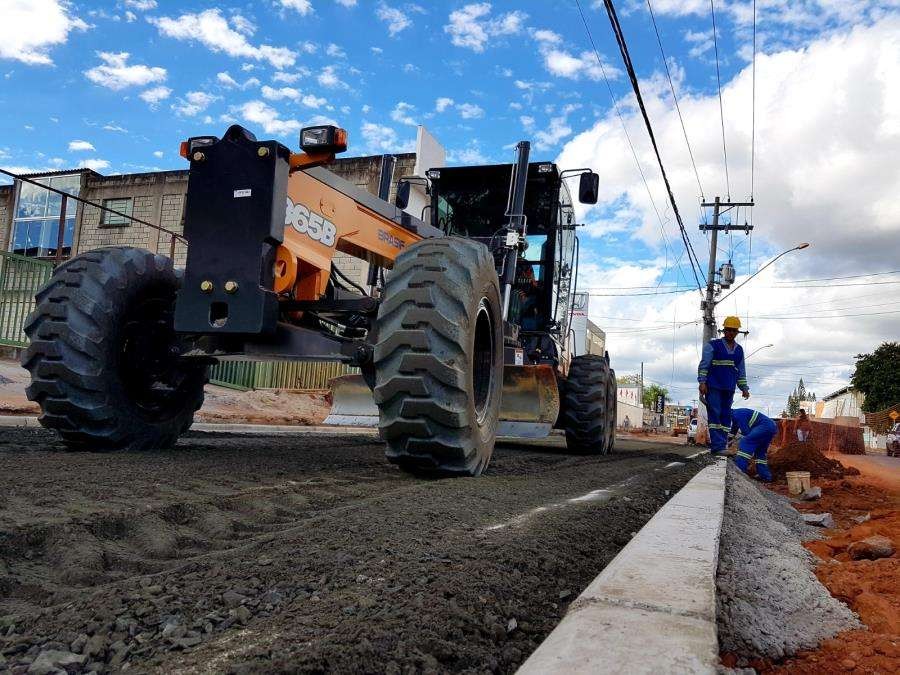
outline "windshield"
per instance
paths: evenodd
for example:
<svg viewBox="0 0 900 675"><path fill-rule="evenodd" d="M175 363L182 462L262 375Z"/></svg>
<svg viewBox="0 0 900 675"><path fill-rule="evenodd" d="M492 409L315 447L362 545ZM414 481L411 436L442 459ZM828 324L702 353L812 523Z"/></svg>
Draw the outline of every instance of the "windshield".
<svg viewBox="0 0 900 675"><path fill-rule="evenodd" d="M508 219L506 215L511 167L507 166L480 167L477 171L445 171L441 178L437 205L438 227L449 227L449 234L467 237L490 237L506 226ZM529 233L546 233L552 231L555 211L556 190L548 188L546 181L530 180L526 190L525 206L526 226Z"/></svg>

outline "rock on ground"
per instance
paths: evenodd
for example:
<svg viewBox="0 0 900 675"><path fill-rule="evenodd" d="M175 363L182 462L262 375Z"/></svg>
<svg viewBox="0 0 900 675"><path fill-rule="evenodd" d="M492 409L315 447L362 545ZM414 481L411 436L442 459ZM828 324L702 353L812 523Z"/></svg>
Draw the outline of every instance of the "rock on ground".
<svg viewBox="0 0 900 675"><path fill-rule="evenodd" d="M815 530L806 525L787 499L757 486L730 463L727 476L725 512L721 538L717 579L717 616L720 650L749 658L781 659L802 649L812 648L841 631L860 627L857 618L845 605L833 598L813 574L815 557L800 545L802 539L815 538Z"/></svg>

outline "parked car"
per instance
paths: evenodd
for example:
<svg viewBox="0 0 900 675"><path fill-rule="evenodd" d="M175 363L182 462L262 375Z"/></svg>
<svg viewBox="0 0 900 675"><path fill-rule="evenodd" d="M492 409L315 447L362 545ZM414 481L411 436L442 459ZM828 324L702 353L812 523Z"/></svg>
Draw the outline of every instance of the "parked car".
<svg viewBox="0 0 900 675"><path fill-rule="evenodd" d="M688 424L687 433L687 443L691 445L695 445L698 426L698 418L692 418Z"/></svg>
<svg viewBox="0 0 900 675"><path fill-rule="evenodd" d="M886 450L887 456L892 457L900 457L900 422L895 422L888 434L887 433Z"/></svg>

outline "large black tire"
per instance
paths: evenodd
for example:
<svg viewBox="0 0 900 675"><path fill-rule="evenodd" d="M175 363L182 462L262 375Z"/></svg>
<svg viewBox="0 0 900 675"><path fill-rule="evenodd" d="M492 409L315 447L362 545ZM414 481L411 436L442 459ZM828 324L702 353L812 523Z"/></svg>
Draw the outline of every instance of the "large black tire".
<svg viewBox="0 0 900 675"><path fill-rule="evenodd" d="M109 247L82 254L61 265L36 296L37 304L24 329L31 342L23 354L21 364L32 374L26 395L41 406L40 424L59 433L68 449L98 451L127 450L133 451L173 446L179 435L190 426L195 411L202 405L207 366L180 363L174 355L173 309L180 278L167 258L139 248Z"/></svg>
<svg viewBox="0 0 900 675"><path fill-rule="evenodd" d="M374 396L380 412L380 431L387 444L386 457L403 469L418 474L448 476L477 476L487 467L493 450L498 424L503 368L503 339L499 284L492 257L486 247L473 241L451 237L424 240L408 247L398 256L387 280L375 327L376 343L374 354L376 377Z"/></svg>
<svg viewBox="0 0 900 675"><path fill-rule="evenodd" d="M569 367L562 404L562 427L566 434L567 446L570 451L585 454L606 454L609 449L609 407L607 403L609 383L609 365L605 358L597 355L589 354L573 357Z"/></svg>
<svg viewBox="0 0 900 675"><path fill-rule="evenodd" d="M606 454L614 452L616 438L617 416L617 382L615 372L611 367L608 372L607 401L607 424L608 432Z"/></svg>

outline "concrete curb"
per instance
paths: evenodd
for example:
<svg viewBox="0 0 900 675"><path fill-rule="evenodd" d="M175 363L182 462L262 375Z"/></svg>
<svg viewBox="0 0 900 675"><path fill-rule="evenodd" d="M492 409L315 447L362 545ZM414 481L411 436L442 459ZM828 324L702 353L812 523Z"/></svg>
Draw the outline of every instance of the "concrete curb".
<svg viewBox="0 0 900 675"><path fill-rule="evenodd" d="M658 512L571 605L566 616L517 672L521 675L588 673L715 673L718 662L715 586L719 539L724 511L725 460L718 460L716 464L703 469Z"/></svg>

